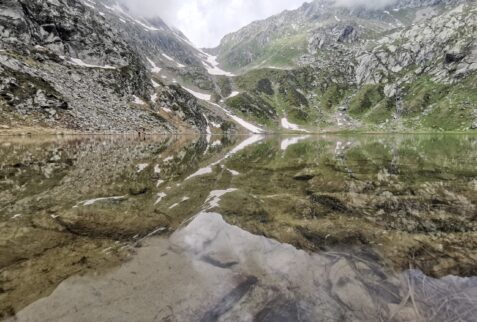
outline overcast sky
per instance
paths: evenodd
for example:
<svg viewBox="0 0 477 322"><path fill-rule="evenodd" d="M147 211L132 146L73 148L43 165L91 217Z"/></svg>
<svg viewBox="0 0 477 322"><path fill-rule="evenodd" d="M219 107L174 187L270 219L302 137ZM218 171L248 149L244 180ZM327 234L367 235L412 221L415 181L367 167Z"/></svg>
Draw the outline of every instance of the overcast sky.
<svg viewBox="0 0 477 322"><path fill-rule="evenodd" d="M309 2L313 0L119 0L124 2L129 8L139 14L146 16L160 16L170 25L174 26L180 30L198 47L216 47L224 35L237 30L253 21L263 19L287 9L291 10L300 6L305 2ZM337 5L349 7L362 6L370 8L380 8L399 0L335 0Z"/></svg>
<svg viewBox="0 0 477 322"><path fill-rule="evenodd" d="M278 13L286 9L295 9L305 2L305 0L122 0L127 4L130 9L144 15L158 15L164 19L167 23L174 26L180 30L195 44L200 47L214 47L218 45L222 37L226 34L235 31L253 21L265 18Z"/></svg>

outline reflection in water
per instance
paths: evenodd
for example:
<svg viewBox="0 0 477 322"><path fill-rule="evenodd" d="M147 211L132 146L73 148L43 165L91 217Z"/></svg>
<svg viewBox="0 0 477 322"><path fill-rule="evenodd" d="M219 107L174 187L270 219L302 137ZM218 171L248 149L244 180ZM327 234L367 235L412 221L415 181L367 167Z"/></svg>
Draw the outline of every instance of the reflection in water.
<svg viewBox="0 0 477 322"><path fill-rule="evenodd" d="M59 316L71 308L62 297L80 305L92 300L79 295L97 282L94 301L105 319L115 312L107 312L104 304L114 300L123 315L139 320L160 302L163 309L154 312L164 319L181 321L192 315L204 320L237 320L286 321L298 316L303 320L456 320L471 321L475 313L469 303L477 300L474 277L477 265L477 137L449 135L383 136L317 136L270 137L258 135L244 138L162 137L141 141L125 138L74 138L46 141L11 141L0 144L0 316L9 316L51 292L66 278L88 272L101 273L105 277L70 279L60 286L52 296L31 305L20 315L26 318L36 312L42 312L41 303L48 303L44 313ZM174 233L170 239L148 239L152 236ZM112 286L123 282L127 285L121 293ZM89 314L89 309L79 310L78 316ZM71 294L71 288L78 289L78 296ZM60 301L53 311L51 301ZM109 273L103 271L114 267L120 268Z"/></svg>
<svg viewBox="0 0 477 322"><path fill-rule="evenodd" d="M219 214L202 212L184 228L173 234L169 240L153 239L137 254L133 260L114 272L100 278L89 277L75 278L62 284L51 296L28 307L17 316L19 321L259 321L471 321L475 316L475 297L477 293L477 278L467 279L450 277L439 280L428 278L416 271L407 271L399 275L390 275L372 260L372 254L333 253L309 254L286 244L254 235L226 223Z"/></svg>

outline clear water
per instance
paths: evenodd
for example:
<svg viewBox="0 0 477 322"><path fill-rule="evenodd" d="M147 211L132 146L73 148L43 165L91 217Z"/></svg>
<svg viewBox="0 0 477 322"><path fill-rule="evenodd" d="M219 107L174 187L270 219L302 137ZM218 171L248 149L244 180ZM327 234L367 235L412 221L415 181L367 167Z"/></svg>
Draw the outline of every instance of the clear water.
<svg viewBox="0 0 477 322"><path fill-rule="evenodd" d="M144 140L120 137L87 137L38 139L2 138L0 144L0 315L23 321L422 321L475 321L477 296L477 209L477 136L457 135L345 136L157 137Z"/></svg>

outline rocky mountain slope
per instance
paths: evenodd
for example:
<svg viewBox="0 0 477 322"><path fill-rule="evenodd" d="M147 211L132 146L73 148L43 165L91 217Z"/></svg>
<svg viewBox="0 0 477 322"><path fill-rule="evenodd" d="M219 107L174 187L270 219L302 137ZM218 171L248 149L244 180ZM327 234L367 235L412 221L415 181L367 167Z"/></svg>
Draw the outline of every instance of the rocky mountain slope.
<svg viewBox="0 0 477 322"><path fill-rule="evenodd" d="M235 127L222 110L199 102L196 97L176 83L175 79L167 80L182 73L176 70L184 69L185 76L192 71L199 75L193 79L200 87L202 78L211 90L214 83L204 64L208 56L192 46L181 33L170 28L158 18L148 20L131 15L124 6L112 1L30 0L9 0L0 2L0 123L3 128L32 127L60 128L85 132L129 132L143 129L154 132L212 132L209 122L214 122L218 132ZM160 70L170 70L163 78L158 75Z"/></svg>
<svg viewBox="0 0 477 322"><path fill-rule="evenodd" d="M193 46L181 32L169 26L159 18L146 18L133 14L126 6L115 0L5 0L0 5L0 127L5 128L25 127L65 129L86 132L132 132L142 128L150 132L197 132L210 134L234 131L247 132L398 131L421 130L467 131L477 128L477 5L475 0L399 0L386 8L341 7L329 0L316 0L301 7L251 24L225 37L218 48L201 50Z"/></svg>
<svg viewBox="0 0 477 322"><path fill-rule="evenodd" d="M219 47L210 51L218 54L218 61L224 66L242 74L234 79L233 89L240 94L228 99L225 103L238 113L275 130L283 131L364 130L382 131L397 130L467 130L477 128L477 35L477 2L456 0L406 1L402 0L390 7L375 9L340 7L329 1L317 0L294 11L288 11L265 20L256 22L224 38Z"/></svg>

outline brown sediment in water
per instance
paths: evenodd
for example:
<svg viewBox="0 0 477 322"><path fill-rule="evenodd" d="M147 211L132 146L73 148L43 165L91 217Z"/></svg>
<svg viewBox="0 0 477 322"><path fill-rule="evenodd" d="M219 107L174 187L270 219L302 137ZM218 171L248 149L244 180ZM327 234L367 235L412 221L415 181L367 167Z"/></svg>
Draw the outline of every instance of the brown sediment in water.
<svg viewBox="0 0 477 322"><path fill-rule="evenodd" d="M294 144L281 142L282 138L266 137L224 159L234 142L221 137L221 144L213 147L202 137L159 137L142 141L131 138L91 138L28 143L20 141L0 146L2 153L0 204L0 276L2 288L0 295L0 311L7 315L50 293L61 281L73 275L104 272L121 265L142 242L143 238L153 233L170 234L207 205L212 191L237 189L224 195L213 209L223 215L226 221L258 235L266 236L311 252L337 251L366 246L379 254L379 260L397 272L415 267L436 278L447 275L476 276L477 251L475 215L477 202L476 138L471 136L376 137L344 138L337 136L309 138ZM185 180L199 169L208 166L211 172ZM84 202L100 199L85 207Z"/></svg>

